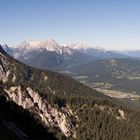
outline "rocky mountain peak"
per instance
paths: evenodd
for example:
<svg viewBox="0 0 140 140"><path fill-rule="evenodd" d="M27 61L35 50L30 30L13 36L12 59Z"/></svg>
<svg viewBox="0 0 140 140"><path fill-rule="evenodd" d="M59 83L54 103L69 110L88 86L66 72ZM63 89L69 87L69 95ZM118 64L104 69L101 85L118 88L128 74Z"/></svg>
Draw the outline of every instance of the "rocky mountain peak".
<svg viewBox="0 0 140 140"><path fill-rule="evenodd" d="M58 47L58 43L52 38L47 38L49 39L45 41L49 44L57 45Z"/></svg>
<svg viewBox="0 0 140 140"><path fill-rule="evenodd" d="M58 52L62 50L60 49L62 49L59 45L54 39L50 38L48 40L41 42L41 47L43 48L47 48L45 49L49 51L53 51Z"/></svg>

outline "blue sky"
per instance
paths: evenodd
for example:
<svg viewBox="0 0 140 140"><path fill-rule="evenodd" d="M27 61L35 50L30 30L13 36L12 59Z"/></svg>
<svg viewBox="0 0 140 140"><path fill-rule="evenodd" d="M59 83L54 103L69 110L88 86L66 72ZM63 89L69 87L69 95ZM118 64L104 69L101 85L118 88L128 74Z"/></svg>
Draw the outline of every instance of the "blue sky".
<svg viewBox="0 0 140 140"><path fill-rule="evenodd" d="M101 46L107 49L113 49L117 50L128 49L140 49L140 0L0 0L0 40L1 44L6 43L9 45L14 45L19 43L25 40L46 40L50 37L55 39L58 43L81 42L86 43L92 46Z"/></svg>

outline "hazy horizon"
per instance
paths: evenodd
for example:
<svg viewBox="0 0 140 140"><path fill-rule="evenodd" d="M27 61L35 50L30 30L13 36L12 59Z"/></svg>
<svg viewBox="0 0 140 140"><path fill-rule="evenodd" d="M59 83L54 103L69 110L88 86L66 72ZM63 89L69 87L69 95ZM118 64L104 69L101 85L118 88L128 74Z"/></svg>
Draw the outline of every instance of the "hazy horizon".
<svg viewBox="0 0 140 140"><path fill-rule="evenodd" d="M139 19L140 11L140 1L136 0L123 0L125 1L117 0L119 1L105 0L107 1L102 0L98 1L99 0L90 1L92 0L70 0L72 1L60 0L26 0L22 1L16 0L8 1L10 0L0 0L0 16L2 20L0 21L1 28L0 37L1 35L0 43L5 44L12 46L22 42L26 40L46 40L50 37L54 38L59 44L69 43L74 42L81 42L90 46L99 46L104 48L108 50L140 50L140 17Z"/></svg>

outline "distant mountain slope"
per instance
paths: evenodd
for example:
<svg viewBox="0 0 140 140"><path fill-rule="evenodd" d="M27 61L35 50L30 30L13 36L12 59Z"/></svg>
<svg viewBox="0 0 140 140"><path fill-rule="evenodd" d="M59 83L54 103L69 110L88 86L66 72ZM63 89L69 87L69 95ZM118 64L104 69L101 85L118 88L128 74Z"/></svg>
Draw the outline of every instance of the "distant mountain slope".
<svg viewBox="0 0 140 140"><path fill-rule="evenodd" d="M5 45L2 45L2 47L8 54L12 56L13 54L14 48L9 47L7 44L3 44Z"/></svg>
<svg viewBox="0 0 140 140"><path fill-rule="evenodd" d="M5 101L0 103L4 106L10 103L10 107L13 103L18 107L22 108L17 110L15 106L11 107L22 114L21 115L17 114L16 115L21 122L24 118L25 113L22 111L26 111L30 112L31 117L28 117L31 119L28 124L32 123L32 117L34 117L36 121L33 124L36 125L41 123L46 129L49 132L53 133L56 138L60 140L64 139L75 140L73 139L82 140L89 140L87 139L96 140L101 139L110 140L114 139L115 140L136 140L140 138L140 114L127 109L118 102L100 93L85 86L66 76L56 73L32 68L19 62L11 57L0 47L0 97L7 99L7 104ZM36 133L35 129L26 129L27 134L30 134L30 138L38 138L42 136L42 139L49 138L41 133ZM20 122L19 123L20 126L25 125ZM8 117L12 115L6 114ZM30 125L29 124L30 128L35 128L30 126ZM14 120L11 120L13 124Z"/></svg>
<svg viewBox="0 0 140 140"><path fill-rule="evenodd" d="M37 68L53 70L54 71L62 71L66 70L71 67L82 64L88 63L94 60L100 59L113 58L124 58L128 57L128 56L112 51L107 51L102 48L97 47L95 48L90 47L85 45L81 43L75 43L64 45L60 45L53 39L49 39L45 41L36 41L32 40L28 41L24 41L24 42L16 46L12 49L5 45L3 47L6 52L15 58L24 63Z"/></svg>
<svg viewBox="0 0 140 140"><path fill-rule="evenodd" d="M87 62L90 62L91 60L98 59L90 56L88 56L84 55L75 51L73 51L73 53L71 55L67 54L64 55L56 53L57 52L51 52L44 49L39 49L41 50L36 50L28 52L22 57L21 55L18 59L19 60L22 62L31 66L33 66L37 68L46 69L55 70L59 69L61 70L69 68L67 67L72 67L79 64L83 64Z"/></svg>
<svg viewBox="0 0 140 140"><path fill-rule="evenodd" d="M71 75L74 73L73 76L91 86L92 87L107 89L111 89L118 90L127 91L139 94L140 88L139 84L140 82L140 60L132 59L128 58L130 59L115 59L97 60L87 64L75 67L70 69ZM80 77L81 75L81 79Z"/></svg>
<svg viewBox="0 0 140 140"><path fill-rule="evenodd" d="M140 50L132 50L128 51L123 51L122 53L132 57L140 58Z"/></svg>
<svg viewBox="0 0 140 140"><path fill-rule="evenodd" d="M56 41L52 39L48 39L47 41L26 41L17 46L16 49L14 49L13 53L13 57L19 60L24 63L38 68L54 70L58 69L62 70L68 67L71 67L76 65L85 63L98 58L91 56L82 53L69 47L70 46L65 46L65 47L56 43Z"/></svg>
<svg viewBox="0 0 140 140"><path fill-rule="evenodd" d="M129 56L127 55L116 51L106 50L104 48L100 47L93 47L87 46L81 43L73 43L68 45L69 47L74 49L78 51L87 55L96 57L101 59L114 58L129 58Z"/></svg>

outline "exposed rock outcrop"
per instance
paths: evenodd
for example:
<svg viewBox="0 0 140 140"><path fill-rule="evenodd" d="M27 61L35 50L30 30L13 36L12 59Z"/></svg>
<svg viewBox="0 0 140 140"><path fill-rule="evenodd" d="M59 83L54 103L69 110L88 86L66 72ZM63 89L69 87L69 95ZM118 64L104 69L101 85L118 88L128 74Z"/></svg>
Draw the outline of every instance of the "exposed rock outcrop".
<svg viewBox="0 0 140 140"><path fill-rule="evenodd" d="M75 134L75 130L74 125L72 121L77 119L73 116L73 115L72 111L67 108L62 108L62 110L61 110L54 106L50 104L38 94L39 93L35 91L29 87L25 90L21 90L21 86L17 86L19 87L10 87L9 89L5 89L6 94L7 92L7 97L16 103L20 106L21 106L25 109L29 109L30 111L34 110L33 113L41 118L41 121L47 126L52 126L60 128L61 130L64 134L67 137L71 136Z"/></svg>
<svg viewBox="0 0 140 140"><path fill-rule="evenodd" d="M5 73L3 68L1 64L0 67L0 80L1 80L5 77Z"/></svg>

